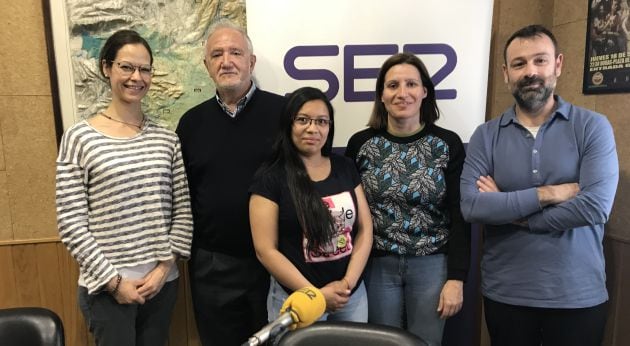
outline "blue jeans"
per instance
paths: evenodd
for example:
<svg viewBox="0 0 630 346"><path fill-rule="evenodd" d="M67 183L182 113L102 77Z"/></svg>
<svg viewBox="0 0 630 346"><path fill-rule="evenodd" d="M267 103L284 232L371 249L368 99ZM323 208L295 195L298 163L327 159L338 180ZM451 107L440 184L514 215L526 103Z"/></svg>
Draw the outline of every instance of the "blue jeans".
<svg viewBox="0 0 630 346"><path fill-rule="evenodd" d="M403 328L420 337L428 344L432 346L441 344L445 320L440 319L437 309L442 288L446 280L447 268L446 256L442 254L435 255L421 256L390 255L379 257L371 257L366 269L366 279L369 307L369 322Z"/></svg>
<svg viewBox="0 0 630 346"><path fill-rule="evenodd" d="M327 312L320 318L320 321L328 320L331 321L342 321L367 322L368 318L368 304L365 286L362 281L360 285L351 296L347 304L341 309L331 313ZM269 321L274 321L280 314L281 308L288 295L276 280L272 277L267 301L267 305Z"/></svg>

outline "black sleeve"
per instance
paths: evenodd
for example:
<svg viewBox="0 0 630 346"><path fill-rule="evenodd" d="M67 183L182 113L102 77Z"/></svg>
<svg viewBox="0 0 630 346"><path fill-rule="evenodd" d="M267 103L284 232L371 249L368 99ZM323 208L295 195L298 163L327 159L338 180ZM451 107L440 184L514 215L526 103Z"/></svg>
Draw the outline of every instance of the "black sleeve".
<svg viewBox="0 0 630 346"><path fill-rule="evenodd" d="M448 141L449 145L449 162L446 171L446 178L447 194L446 201L450 214L451 220L449 240L447 244L448 248L447 278L457 280L466 281L468 274L470 263L471 231L470 224L464 221L460 206L460 179L463 167L465 156L465 150L460 138L453 132Z"/></svg>
<svg viewBox="0 0 630 346"><path fill-rule="evenodd" d="M349 140L345 149L345 151L344 155L349 158L356 164L356 158L358 151L358 146L357 148L356 140L357 134L354 134Z"/></svg>
<svg viewBox="0 0 630 346"><path fill-rule="evenodd" d="M190 138L192 134L189 128L195 124L191 124L194 120L194 114L197 107L192 109L187 111L180 119L175 131L180 141L181 152L189 188L189 192L191 196L191 206L194 214L196 210L196 194L198 186L197 181L198 180L190 165L192 155L190 151L196 149L190 145Z"/></svg>
<svg viewBox="0 0 630 346"><path fill-rule="evenodd" d="M361 178L359 174L356 166L354 162L348 157L340 156L336 155L337 157L336 159L340 162L340 166L342 166L344 172L346 172L351 182L353 187L355 187L361 184Z"/></svg>
<svg viewBox="0 0 630 346"><path fill-rule="evenodd" d="M369 128L356 133L349 139L344 155L352 160L355 165L358 165L357 159L358 153L362 145L369 139L374 136L374 130Z"/></svg>
<svg viewBox="0 0 630 346"><path fill-rule="evenodd" d="M250 195L255 194L262 196L278 204L281 197L281 186L280 182L284 179L282 176L282 168L277 166L273 168L263 167L256 173L252 183L248 191Z"/></svg>

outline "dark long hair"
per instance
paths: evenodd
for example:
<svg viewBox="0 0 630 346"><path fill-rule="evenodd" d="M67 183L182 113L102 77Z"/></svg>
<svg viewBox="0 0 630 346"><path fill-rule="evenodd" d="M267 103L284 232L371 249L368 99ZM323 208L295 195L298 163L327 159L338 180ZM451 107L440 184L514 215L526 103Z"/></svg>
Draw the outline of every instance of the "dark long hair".
<svg viewBox="0 0 630 346"><path fill-rule="evenodd" d="M153 56L152 51L147 41L136 32L136 31L124 29L116 32L109 37L106 41L100 52L99 61L99 69L102 76L107 78L103 70L103 64L111 68L112 64L112 61L114 61L119 50L124 46L128 44L142 44L147 50L150 56L150 64L153 65Z"/></svg>
<svg viewBox="0 0 630 346"><path fill-rule="evenodd" d="M376 85L375 96L372 113L368 122L368 126L376 130L387 129L388 113L381 99L383 94L386 74L392 67L402 64L408 64L414 66L419 72L422 84L427 90L427 96L421 101L420 112L420 122L427 125L435 123L438 119L440 113L437 104L435 92L435 87L424 64L418 57L413 54L405 52L396 54L388 58L383 64L378 74Z"/></svg>
<svg viewBox="0 0 630 346"><path fill-rule="evenodd" d="M256 173L258 177L280 167L285 171L289 190L296 210L298 220L307 239L307 248L309 252L314 251L331 241L335 231L334 221L328 209L317 192L307 172L306 168L292 139L293 121L304 104L310 101L319 100L324 102L328 110L331 122L327 139L321 150L322 155L329 156L332 149L332 143L334 135L334 111L330 102L321 90L311 87L301 87L289 95L280 122L280 131L275 142L271 159Z"/></svg>

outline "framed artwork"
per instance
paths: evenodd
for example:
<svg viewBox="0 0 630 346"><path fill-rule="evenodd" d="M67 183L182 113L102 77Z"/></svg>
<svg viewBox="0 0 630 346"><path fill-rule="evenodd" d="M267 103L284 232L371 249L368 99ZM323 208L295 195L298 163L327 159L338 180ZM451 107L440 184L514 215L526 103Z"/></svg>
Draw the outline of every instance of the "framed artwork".
<svg viewBox="0 0 630 346"><path fill-rule="evenodd" d="M583 81L583 94L621 93L630 91L630 5L629 0L589 0Z"/></svg>
<svg viewBox="0 0 630 346"><path fill-rule="evenodd" d="M111 100L109 82L100 75L98 57L102 46L109 36L120 29L133 29L149 42L153 52L155 71L150 89L143 101L143 110L147 116L171 129L175 128L181 115L189 109L214 95L214 86L203 64L204 51L203 47L207 30L212 22L219 18L229 18L245 27L245 0L174 0L164 1L144 0L122 1L80 0L43 0L44 13L54 108L58 138L62 135L63 131L77 122L87 118L106 108Z"/></svg>

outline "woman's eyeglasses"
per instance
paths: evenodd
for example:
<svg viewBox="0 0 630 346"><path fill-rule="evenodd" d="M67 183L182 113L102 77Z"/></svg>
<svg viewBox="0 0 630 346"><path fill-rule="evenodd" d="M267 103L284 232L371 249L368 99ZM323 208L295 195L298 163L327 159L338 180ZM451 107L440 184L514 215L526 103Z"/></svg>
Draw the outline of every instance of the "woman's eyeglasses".
<svg viewBox="0 0 630 346"><path fill-rule="evenodd" d="M316 126L324 128L329 126L332 122L332 120L325 118L311 118L304 116L296 116L293 121L295 125L304 126L309 126L314 122Z"/></svg>
<svg viewBox="0 0 630 346"><path fill-rule="evenodd" d="M110 61L113 63L119 68L123 75L129 75L133 74L137 69L141 75L146 76L152 76L154 70L153 66L149 65L135 65L125 61Z"/></svg>

